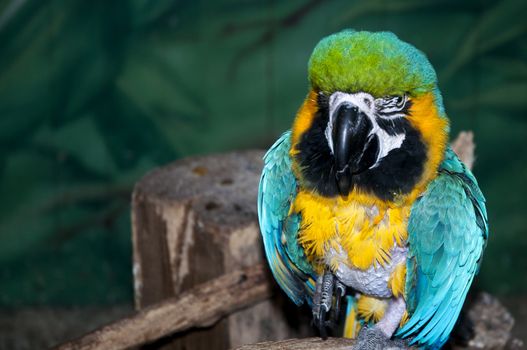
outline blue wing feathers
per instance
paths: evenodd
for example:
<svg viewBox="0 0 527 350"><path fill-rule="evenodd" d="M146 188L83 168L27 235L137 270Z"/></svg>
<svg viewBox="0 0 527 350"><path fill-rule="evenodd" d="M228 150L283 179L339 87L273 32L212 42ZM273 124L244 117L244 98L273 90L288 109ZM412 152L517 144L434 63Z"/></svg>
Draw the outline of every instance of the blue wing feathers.
<svg viewBox="0 0 527 350"><path fill-rule="evenodd" d="M408 225L409 239L409 257L407 267L406 296L411 318L398 332L398 336L413 337L413 342L428 348L440 348L446 341L457 319L469 288L476 274L488 234L488 227L485 200L474 177L449 148L439 172L439 176L429 185L425 194L413 205Z"/></svg>
<svg viewBox="0 0 527 350"><path fill-rule="evenodd" d="M264 167L260 181L258 197L258 214L260 227L263 239L266 256L273 275L280 286L298 306L306 300L310 302L314 287L314 280L311 269L296 240L300 219L296 216L289 216L289 210L296 193L296 181L291 168L291 160L289 155L290 141L290 132L285 132L275 143L264 156Z"/></svg>

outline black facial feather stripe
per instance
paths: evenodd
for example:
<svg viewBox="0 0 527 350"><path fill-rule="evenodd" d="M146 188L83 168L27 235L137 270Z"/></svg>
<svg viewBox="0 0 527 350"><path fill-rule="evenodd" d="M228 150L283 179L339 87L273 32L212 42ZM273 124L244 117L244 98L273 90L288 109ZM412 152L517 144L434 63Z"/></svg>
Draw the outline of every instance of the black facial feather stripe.
<svg viewBox="0 0 527 350"><path fill-rule="evenodd" d="M325 196L332 197L336 196L338 192L336 181L336 174L335 161L330 149L324 132L329 120L329 99L323 94L319 92L317 100L318 109L313 119L312 125L302 136L300 141L296 146L298 151L296 158L302 169L302 173L303 177L306 182L307 187L314 189L319 193Z"/></svg>
<svg viewBox="0 0 527 350"><path fill-rule="evenodd" d="M404 117L391 120L378 119L379 126L392 135L405 132L405 139L400 148L392 150L387 156L383 158L377 166L353 177L353 186L373 194L384 200L393 200L396 195L409 193L413 188L421 176L426 158L426 147L422 141L419 134ZM336 179L335 159L332 155L324 132L328 122L328 98L320 93L317 100L318 108L311 127L302 135L296 147L298 151L296 159L302 170L302 176L307 187L326 197L334 197L339 194Z"/></svg>
<svg viewBox="0 0 527 350"><path fill-rule="evenodd" d="M399 134L404 133L407 128L408 121L403 118L386 119L380 118L382 117L377 117L377 123L381 129L383 129L387 133L392 136Z"/></svg>
<svg viewBox="0 0 527 350"><path fill-rule="evenodd" d="M405 124L405 139L401 147L390 151L386 157L384 157L376 167L365 172L357 175L355 180L358 187L375 194L379 198L385 200L392 200L399 194L407 194L412 190L419 180L423 172L427 154L427 150L425 145L422 141L419 133L410 124L406 119L402 119Z"/></svg>

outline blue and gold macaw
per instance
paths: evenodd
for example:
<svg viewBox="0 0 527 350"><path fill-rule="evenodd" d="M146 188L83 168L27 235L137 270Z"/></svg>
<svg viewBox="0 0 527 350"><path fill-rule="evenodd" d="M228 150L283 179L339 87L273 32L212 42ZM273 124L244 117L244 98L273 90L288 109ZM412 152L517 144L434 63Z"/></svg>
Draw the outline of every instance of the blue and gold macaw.
<svg viewBox="0 0 527 350"><path fill-rule="evenodd" d="M315 323L325 338L327 326L338 320L342 301L347 301L344 332L347 337L358 337L358 348L369 348L376 339L404 339L423 348L439 349L447 340L458 317L469 288L477 272L488 235L485 200L474 177L447 145L449 127L434 69L422 52L388 32L360 32L348 30L323 38L315 48L308 65L310 90L296 116L291 130L284 133L265 155L258 199L258 215L267 258L275 279L291 299L299 305L306 301L312 308Z"/></svg>

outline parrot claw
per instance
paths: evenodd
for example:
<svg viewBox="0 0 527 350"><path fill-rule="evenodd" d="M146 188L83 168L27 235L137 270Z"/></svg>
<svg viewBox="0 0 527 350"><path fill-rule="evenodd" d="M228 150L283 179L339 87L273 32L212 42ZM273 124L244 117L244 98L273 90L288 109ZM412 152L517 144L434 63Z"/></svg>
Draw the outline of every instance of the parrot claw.
<svg viewBox="0 0 527 350"><path fill-rule="evenodd" d="M326 323L327 321L325 320L326 314L326 310L321 308L319 316L315 316L314 319L314 323L315 327L319 330L320 336L325 340L328 336L326 327Z"/></svg>
<svg viewBox="0 0 527 350"><path fill-rule="evenodd" d="M313 313L313 322L315 326L320 332L320 336L324 339L328 338L327 328L334 328L339 317L341 302L341 300L345 293L346 288L341 282L336 279L331 271L327 271L317 279L312 311ZM335 306L333 307L333 299L335 296ZM329 313L329 319L326 318Z"/></svg>
<svg viewBox="0 0 527 350"><path fill-rule="evenodd" d="M343 284L337 279L335 279L335 288L334 286L335 294L334 292L335 298L335 305L332 311L331 317L331 321L335 324L336 324L339 318L342 301L342 299L344 296L346 292L346 286Z"/></svg>

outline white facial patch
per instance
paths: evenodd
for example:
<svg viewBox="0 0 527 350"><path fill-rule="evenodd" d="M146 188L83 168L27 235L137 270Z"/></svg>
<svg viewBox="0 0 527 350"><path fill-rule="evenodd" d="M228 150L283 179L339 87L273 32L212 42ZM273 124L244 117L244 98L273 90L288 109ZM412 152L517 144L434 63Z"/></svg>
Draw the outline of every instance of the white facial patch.
<svg viewBox="0 0 527 350"><path fill-rule="evenodd" d="M405 138L405 134L390 135L378 125L376 113L376 102L372 95L362 92L351 94L340 92L334 92L329 98L329 121L325 130L325 135L332 155L334 151L333 139L332 138L334 113L342 104L347 103L355 105L364 113L365 113L371 122L373 127L369 135L375 134L378 138L379 142L379 153L376 162L370 168L374 168L379 164L380 160L387 156L390 151L394 149L400 148Z"/></svg>

